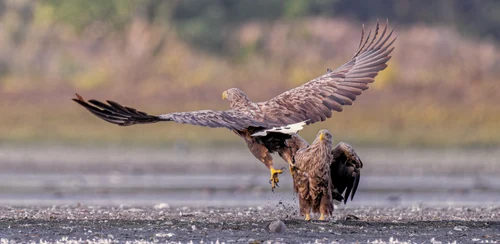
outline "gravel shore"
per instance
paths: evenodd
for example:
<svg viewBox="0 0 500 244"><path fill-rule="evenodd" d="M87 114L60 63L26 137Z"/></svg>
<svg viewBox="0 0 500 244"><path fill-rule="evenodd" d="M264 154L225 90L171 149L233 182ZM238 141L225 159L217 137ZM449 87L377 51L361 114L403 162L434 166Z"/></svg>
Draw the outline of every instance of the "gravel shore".
<svg viewBox="0 0 500 244"><path fill-rule="evenodd" d="M341 243L364 242L387 243L473 243L494 243L500 241L500 207L433 207L424 205L408 207L345 207L336 209L332 218L327 222L315 221L307 222L297 215L296 206L278 203L275 207L270 206L264 207L219 208L213 207L196 208L188 207L171 207L166 204L159 204L153 207L107 207L76 205L64 206L56 206L48 208L32 207L0 207L0 243L38 243L42 242L77 243L184 243L192 241L194 243L296 243ZM287 227L284 233L274 233L269 231L269 224L279 218Z"/></svg>
<svg viewBox="0 0 500 244"><path fill-rule="evenodd" d="M297 212L298 204L293 194L290 174L280 175L280 186L273 195L269 188L268 171L245 150L188 150L138 149L20 148L0 147L0 244L9 243L190 243L332 243L500 243L500 170L498 162L500 150L434 150L430 149L404 150L358 149L366 165L356 199L335 209L334 215L329 222L314 221L306 222ZM278 161L276 167L287 166ZM269 224L276 232L269 231Z"/></svg>

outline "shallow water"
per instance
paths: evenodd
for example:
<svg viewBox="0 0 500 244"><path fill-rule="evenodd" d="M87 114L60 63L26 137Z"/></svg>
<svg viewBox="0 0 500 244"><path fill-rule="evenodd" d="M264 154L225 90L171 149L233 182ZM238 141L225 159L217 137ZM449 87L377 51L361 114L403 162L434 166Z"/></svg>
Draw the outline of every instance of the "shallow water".
<svg viewBox="0 0 500 244"><path fill-rule="evenodd" d="M134 175L112 174L55 174L0 174L0 205L31 206L41 206L62 205L79 203L104 206L124 204L134 206L151 206L161 203L172 205L195 206L238 206L273 205L280 201L285 202L295 202L295 197L291 188L292 183L289 175L282 175L280 186L272 193L266 175L240 175L228 174L192 175ZM389 206L406 206L422 203L434 205L478 205L493 204L500 201L500 179L496 177L477 178L473 177L443 177L363 176L357 193L353 202L349 201L348 205Z"/></svg>
<svg viewBox="0 0 500 244"><path fill-rule="evenodd" d="M14 147L0 146L0 205L47 206L80 203L84 204L111 205L153 206L159 203L174 205L205 206L240 206L273 205L281 201L295 204L290 174L286 171L280 177L280 186L273 194L270 188L267 169L244 149L164 149L138 148L26 147ZM362 171L362 179L354 201L347 204L357 206L408 206L422 203L436 205L484 205L500 202L500 149L429 149L355 148L365 165ZM275 162L277 168L286 165L279 158Z"/></svg>

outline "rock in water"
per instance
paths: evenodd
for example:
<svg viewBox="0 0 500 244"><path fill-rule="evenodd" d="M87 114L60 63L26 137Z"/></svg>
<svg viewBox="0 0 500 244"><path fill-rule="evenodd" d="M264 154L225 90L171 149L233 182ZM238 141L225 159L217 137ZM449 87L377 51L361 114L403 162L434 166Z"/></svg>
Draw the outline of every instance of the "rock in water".
<svg viewBox="0 0 500 244"><path fill-rule="evenodd" d="M279 233L284 233L286 230L286 226L283 222L279 220L276 220L272 222L268 225L268 229L270 232Z"/></svg>

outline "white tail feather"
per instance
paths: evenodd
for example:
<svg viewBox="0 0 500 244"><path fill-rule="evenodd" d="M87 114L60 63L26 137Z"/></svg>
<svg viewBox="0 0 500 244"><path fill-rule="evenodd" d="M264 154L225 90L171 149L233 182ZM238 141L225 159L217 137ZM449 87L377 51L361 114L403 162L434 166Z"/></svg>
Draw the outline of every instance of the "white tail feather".
<svg viewBox="0 0 500 244"><path fill-rule="evenodd" d="M298 131L302 130L304 125L306 125L306 121L279 127L274 127L270 129L268 129L262 130L252 134L251 136L265 136L269 133L272 132L286 134L292 135L297 133Z"/></svg>

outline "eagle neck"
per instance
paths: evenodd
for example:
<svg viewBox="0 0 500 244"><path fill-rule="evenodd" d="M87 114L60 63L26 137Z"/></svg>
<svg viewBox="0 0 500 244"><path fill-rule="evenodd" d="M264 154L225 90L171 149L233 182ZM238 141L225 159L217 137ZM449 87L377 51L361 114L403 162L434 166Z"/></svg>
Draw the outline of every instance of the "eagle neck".
<svg viewBox="0 0 500 244"><path fill-rule="evenodd" d="M257 104L256 104L248 99L248 98L241 97L241 98L236 100L230 101L230 106L232 109L241 111L252 110L258 109L258 108Z"/></svg>
<svg viewBox="0 0 500 244"><path fill-rule="evenodd" d="M327 160L327 162L331 162L332 157L331 153L332 149L332 141L330 140L321 141L317 137L312 144L311 147L314 147L315 152L317 155L321 155L321 158L323 158Z"/></svg>

